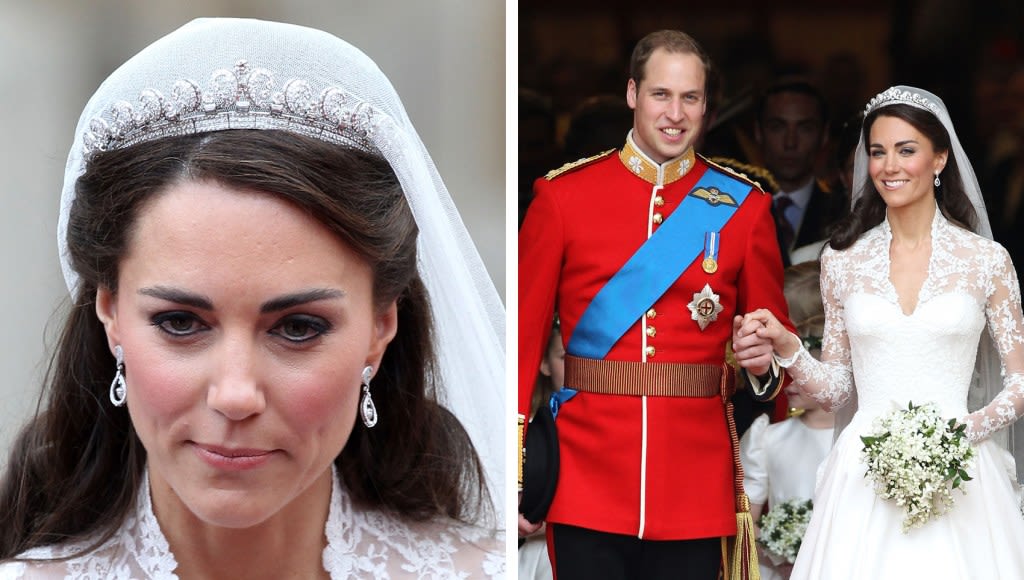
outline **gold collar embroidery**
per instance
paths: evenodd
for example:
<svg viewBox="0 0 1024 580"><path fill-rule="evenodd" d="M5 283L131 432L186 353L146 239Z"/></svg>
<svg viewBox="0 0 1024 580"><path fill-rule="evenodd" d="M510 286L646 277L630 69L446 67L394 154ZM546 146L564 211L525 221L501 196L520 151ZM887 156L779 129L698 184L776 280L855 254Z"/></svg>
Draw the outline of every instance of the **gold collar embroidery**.
<svg viewBox="0 0 1024 580"><path fill-rule="evenodd" d="M639 177L652 184L659 185L666 185L678 180L687 174L694 166L695 155L692 146L683 154L676 158L659 165L653 161L645 154L637 148L632 138L632 131L627 137L625 145L619 154L620 160L626 168Z"/></svg>

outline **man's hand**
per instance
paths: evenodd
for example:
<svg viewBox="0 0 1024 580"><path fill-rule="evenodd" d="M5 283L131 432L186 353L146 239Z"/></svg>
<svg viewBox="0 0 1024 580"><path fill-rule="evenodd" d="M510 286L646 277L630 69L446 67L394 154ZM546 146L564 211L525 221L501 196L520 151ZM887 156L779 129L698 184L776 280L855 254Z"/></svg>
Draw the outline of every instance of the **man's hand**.
<svg viewBox="0 0 1024 580"><path fill-rule="evenodd" d="M529 522L521 513L518 516L518 533L520 537L527 537L539 531L544 524L544 522L534 523Z"/></svg>
<svg viewBox="0 0 1024 580"><path fill-rule="evenodd" d="M757 376L762 376L768 373L771 366L773 351L773 344L771 339L760 335L758 331L763 328L763 324L759 319L738 315L733 318L733 350L738 364L749 372Z"/></svg>
<svg viewBox="0 0 1024 580"><path fill-rule="evenodd" d="M742 329L751 329L759 338L770 341L773 350L780 357L786 359L792 358L799 350L801 346L801 341L799 337L786 329L768 309L759 309L745 315L742 319Z"/></svg>

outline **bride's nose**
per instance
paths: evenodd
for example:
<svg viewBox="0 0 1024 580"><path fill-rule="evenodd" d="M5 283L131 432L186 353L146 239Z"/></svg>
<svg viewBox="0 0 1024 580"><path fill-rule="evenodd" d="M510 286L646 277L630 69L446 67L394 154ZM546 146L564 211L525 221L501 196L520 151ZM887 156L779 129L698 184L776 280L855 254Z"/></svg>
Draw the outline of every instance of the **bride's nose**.
<svg viewBox="0 0 1024 580"><path fill-rule="evenodd" d="M260 413L265 409L266 401L262 387L258 378L257 366L256 347L252 340L244 337L225 337L213 355L216 359L211 362L212 371L209 381L206 397L208 406L229 419L239 421Z"/></svg>

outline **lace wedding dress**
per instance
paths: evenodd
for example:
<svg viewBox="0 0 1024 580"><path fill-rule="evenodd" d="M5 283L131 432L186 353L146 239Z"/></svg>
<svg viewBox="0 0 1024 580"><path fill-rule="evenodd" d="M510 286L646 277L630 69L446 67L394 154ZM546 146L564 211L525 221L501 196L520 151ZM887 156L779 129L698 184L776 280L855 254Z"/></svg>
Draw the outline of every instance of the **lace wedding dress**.
<svg viewBox="0 0 1024 580"><path fill-rule="evenodd" d="M989 437L1024 413L1024 332L1019 285L1009 257L1001 246L953 225L937 211L932 226L932 248L927 277L912 311L904 312L889 277L891 232L887 220L867 233L849 249L837 252L827 249L822 257L822 291L826 312L825 340L821 363L801 349L790 369L796 383L817 391L816 399L835 408L844 403L855 389L859 407L819 471L812 518L794 568L792 579L979 578L1024 578L1024 529L1012 456ZM871 431L874 418L909 403L934 402L944 416L966 422L975 451L964 496L955 490L952 511L904 534L902 508L877 496L865 475L860 436ZM980 409L968 414L967 403L979 341L987 325L1002 364L1004 390Z"/></svg>
<svg viewBox="0 0 1024 580"><path fill-rule="evenodd" d="M504 538L502 533L444 520L419 523L410 523L379 511L362 510L355 506L335 475L330 508L325 530L328 543L322 554L323 566L332 579L367 578L382 579L480 579L505 578ZM0 580L16 579L123 580L169 580L179 578L174 572L177 564L152 509L147 478L139 491L137 512L130 516L110 540L91 553L64 561L10 562L0 565ZM77 552L88 542L43 547L21 555L26 558L53 558Z"/></svg>

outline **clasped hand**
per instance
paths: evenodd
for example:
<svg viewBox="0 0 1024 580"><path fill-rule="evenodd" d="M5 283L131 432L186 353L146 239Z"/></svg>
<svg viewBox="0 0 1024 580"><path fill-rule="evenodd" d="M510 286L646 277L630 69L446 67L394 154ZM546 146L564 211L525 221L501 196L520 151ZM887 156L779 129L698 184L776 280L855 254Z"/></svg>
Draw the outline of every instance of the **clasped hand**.
<svg viewBox="0 0 1024 580"><path fill-rule="evenodd" d="M799 339L787 330L768 309L759 309L742 316L736 315L733 322L733 349L738 364L749 372L759 376L767 373L771 365L773 352L784 358L791 357L799 347Z"/></svg>

